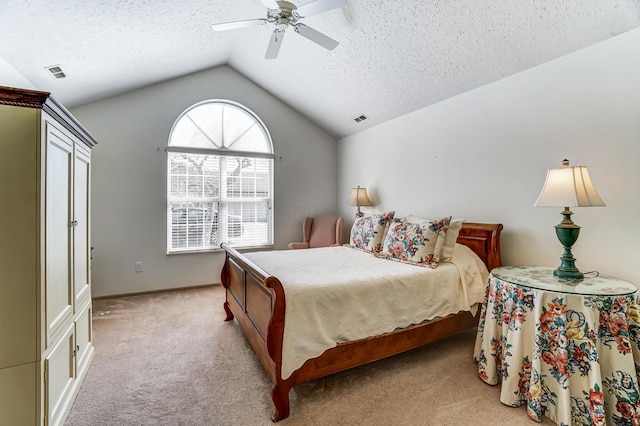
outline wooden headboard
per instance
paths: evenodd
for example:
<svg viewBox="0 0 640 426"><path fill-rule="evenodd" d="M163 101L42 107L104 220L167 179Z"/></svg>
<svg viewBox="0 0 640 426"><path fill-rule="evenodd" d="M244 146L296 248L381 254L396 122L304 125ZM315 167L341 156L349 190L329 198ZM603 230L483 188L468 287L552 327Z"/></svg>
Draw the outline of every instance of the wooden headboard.
<svg viewBox="0 0 640 426"><path fill-rule="evenodd" d="M503 224L474 223L464 222L456 242L465 245L472 249L483 261L486 265L489 271L496 267L501 266L500 235L503 228Z"/></svg>

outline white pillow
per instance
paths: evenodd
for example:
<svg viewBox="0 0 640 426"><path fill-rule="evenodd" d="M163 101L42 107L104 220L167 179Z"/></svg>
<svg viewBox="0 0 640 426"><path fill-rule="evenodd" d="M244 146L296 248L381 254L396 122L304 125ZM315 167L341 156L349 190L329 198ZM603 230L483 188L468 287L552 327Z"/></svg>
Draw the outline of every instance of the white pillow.
<svg viewBox="0 0 640 426"><path fill-rule="evenodd" d="M453 253L456 242L463 223L465 219L452 219L446 232L440 260L440 262L450 262L453 258ZM409 222L431 222L434 220L422 218L414 215L409 215L405 220Z"/></svg>

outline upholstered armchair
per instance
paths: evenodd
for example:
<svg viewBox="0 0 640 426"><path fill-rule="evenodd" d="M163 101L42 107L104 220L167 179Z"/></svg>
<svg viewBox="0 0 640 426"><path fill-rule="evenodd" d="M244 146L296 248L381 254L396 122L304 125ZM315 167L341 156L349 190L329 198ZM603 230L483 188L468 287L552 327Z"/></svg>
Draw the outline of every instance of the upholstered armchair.
<svg viewBox="0 0 640 426"><path fill-rule="evenodd" d="M303 242L293 242L289 244L289 249L301 249L333 246L342 244L343 217L324 215L325 216L309 217L305 218L303 225Z"/></svg>

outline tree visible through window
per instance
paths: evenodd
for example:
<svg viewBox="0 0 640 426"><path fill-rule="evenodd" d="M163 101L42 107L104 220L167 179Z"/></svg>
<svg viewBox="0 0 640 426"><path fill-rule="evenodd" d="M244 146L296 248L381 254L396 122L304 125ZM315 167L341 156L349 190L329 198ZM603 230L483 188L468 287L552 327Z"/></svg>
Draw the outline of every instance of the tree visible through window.
<svg viewBox="0 0 640 426"><path fill-rule="evenodd" d="M169 252L199 251L218 248L221 242L227 242L237 247L273 245L273 147L267 129L258 117L242 105L226 100L208 100L189 107L176 121L170 133L168 152L167 236Z"/></svg>

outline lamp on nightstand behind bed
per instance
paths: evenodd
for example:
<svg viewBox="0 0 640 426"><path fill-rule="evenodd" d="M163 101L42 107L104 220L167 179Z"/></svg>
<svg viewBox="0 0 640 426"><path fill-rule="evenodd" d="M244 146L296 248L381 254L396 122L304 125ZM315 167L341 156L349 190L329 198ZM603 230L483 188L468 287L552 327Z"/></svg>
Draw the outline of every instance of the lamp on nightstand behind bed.
<svg viewBox="0 0 640 426"><path fill-rule="evenodd" d="M572 254L571 249L577 240L579 235L580 227L571 220L572 211L568 207L583 207L606 206L598 194L591 180L586 166L569 166L569 160L562 160L563 168L549 170L541 193L534 206L565 207L562 212L563 218L560 224L555 226L557 236L564 248L560 266L554 272L554 276L561 279L583 279L584 274L575 267L575 259Z"/></svg>
<svg viewBox="0 0 640 426"><path fill-rule="evenodd" d="M347 204L351 206L357 206L356 217L362 217L364 214L360 211L360 206L372 206L374 205L370 198L368 197L366 189L359 186L355 187L357 188L352 188Z"/></svg>

